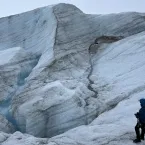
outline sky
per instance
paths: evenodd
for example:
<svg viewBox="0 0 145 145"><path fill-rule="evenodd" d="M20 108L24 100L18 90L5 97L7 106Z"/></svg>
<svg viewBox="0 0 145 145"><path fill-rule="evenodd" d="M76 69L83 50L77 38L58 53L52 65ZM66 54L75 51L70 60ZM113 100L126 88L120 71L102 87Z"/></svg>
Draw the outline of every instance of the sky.
<svg viewBox="0 0 145 145"><path fill-rule="evenodd" d="M35 9L36 8L54 4L59 3L70 3L75 5L79 8L84 12L90 14L103 14L114 13L131 11L144 12L145 12L145 0L0 0L0 17L2 17L6 16L20 13Z"/></svg>

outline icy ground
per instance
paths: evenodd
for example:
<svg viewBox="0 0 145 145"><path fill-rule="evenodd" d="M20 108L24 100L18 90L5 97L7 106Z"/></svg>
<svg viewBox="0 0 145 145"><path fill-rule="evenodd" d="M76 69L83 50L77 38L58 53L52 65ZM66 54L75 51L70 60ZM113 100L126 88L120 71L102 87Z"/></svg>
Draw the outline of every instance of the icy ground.
<svg viewBox="0 0 145 145"><path fill-rule="evenodd" d="M136 123L136 119L134 115L140 107L138 100L145 96L145 30L145 14L135 13L126 13L106 15L86 15L73 5L59 4L54 6L37 9L33 11L0 19L0 112L4 117L0 116L0 145L96 145L133 145L132 141L135 137L134 127ZM144 140L140 145L145 144ZM94 44L95 40L99 44Z"/></svg>

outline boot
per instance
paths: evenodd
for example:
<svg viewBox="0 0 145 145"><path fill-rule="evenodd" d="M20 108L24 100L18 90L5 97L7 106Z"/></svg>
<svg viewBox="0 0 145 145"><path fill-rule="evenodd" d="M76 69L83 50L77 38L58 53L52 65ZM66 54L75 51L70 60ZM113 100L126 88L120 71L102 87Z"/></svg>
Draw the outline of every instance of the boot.
<svg viewBox="0 0 145 145"><path fill-rule="evenodd" d="M142 141L140 139L136 139L132 141L135 143L140 143Z"/></svg>
<svg viewBox="0 0 145 145"><path fill-rule="evenodd" d="M141 140L144 140L145 128L144 123L141 128Z"/></svg>

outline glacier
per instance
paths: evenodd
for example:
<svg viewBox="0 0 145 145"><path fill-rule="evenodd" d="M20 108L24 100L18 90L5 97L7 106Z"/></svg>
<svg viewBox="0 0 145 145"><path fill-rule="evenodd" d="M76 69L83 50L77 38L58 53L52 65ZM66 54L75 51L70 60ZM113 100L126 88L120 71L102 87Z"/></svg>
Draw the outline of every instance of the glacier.
<svg viewBox="0 0 145 145"><path fill-rule="evenodd" d="M127 144L132 145L132 141L135 137L134 127L136 122L134 114L140 108L138 100L144 96L145 90L144 72L145 56L145 13L130 12L124 13L103 15L85 14L75 6L68 4L58 4L56 5L36 9L32 11L3 18L0 19L0 99L0 121L2 119L0 126L0 144L5 145L9 145L13 144L20 145L30 145L35 144L42 145L79 145L95 145L93 144L103 145L107 144L114 145L118 144L121 145ZM2 127L7 125L7 128Z"/></svg>

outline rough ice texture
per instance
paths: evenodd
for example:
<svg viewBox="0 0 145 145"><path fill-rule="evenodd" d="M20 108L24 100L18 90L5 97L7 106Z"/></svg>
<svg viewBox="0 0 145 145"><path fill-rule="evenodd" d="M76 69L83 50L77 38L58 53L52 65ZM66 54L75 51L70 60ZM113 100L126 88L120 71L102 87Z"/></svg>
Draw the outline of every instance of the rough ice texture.
<svg viewBox="0 0 145 145"><path fill-rule="evenodd" d="M15 130L13 125L9 122L8 123L8 119L7 121L6 118L1 115L0 116L0 131L2 131L6 133L14 133Z"/></svg>
<svg viewBox="0 0 145 145"><path fill-rule="evenodd" d="M13 47L15 48L10 48L5 50L1 50L0 53L0 102L4 101L5 100L11 96L17 88L18 86L23 84L24 83L25 75L27 78L27 76L31 71L33 66L37 63L37 59L33 55L29 56L29 55L26 51L19 47Z"/></svg>
<svg viewBox="0 0 145 145"><path fill-rule="evenodd" d="M18 15L0 19L0 54L8 54L11 50L11 54L7 60L2 58L4 66L8 67L9 61L13 58L15 66L19 67L19 72L23 73L28 69L22 69L26 66L31 68L25 76L21 75L13 70L13 65L5 78L11 76L12 71L16 77L14 81L11 81L12 84L7 83L6 87L12 85L10 93L6 90L2 93L6 93L5 98L9 96L12 98L11 110L21 132L40 137L50 137L69 131L61 135L48 140L38 139L28 135L24 135L18 132L8 136L2 133L0 135L0 139L4 143L1 145L20 144L36 144L63 145L74 144L91 145L98 144L102 145L107 144L114 145L118 144L122 145L126 144L131 145L132 143L128 140L133 138L133 128L135 121L133 114L139 107L137 101L144 92L144 66L145 54L144 50L145 28L145 14L135 13L126 13L103 15L86 15L73 5L61 4L53 6L39 9ZM22 53L25 57L14 57L18 53ZM33 56L34 66L28 61ZM19 46L24 49L19 49L13 48ZM99 44L94 44L97 39ZM17 28L15 25L17 22ZM17 83L18 79L20 83Z"/></svg>

